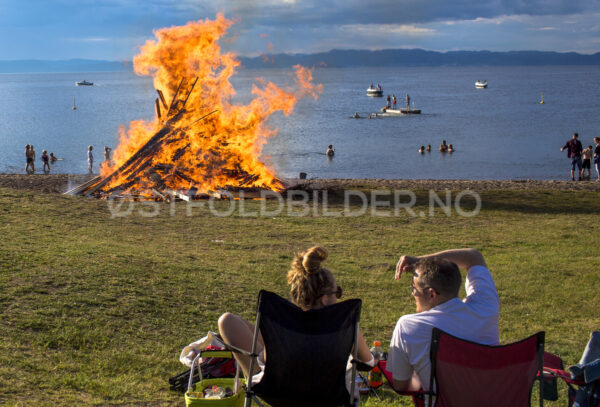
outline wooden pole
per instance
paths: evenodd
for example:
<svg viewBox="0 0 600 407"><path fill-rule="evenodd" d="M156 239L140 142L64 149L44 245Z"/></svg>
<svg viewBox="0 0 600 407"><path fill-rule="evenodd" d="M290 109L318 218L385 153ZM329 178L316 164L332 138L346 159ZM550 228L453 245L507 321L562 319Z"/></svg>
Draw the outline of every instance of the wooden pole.
<svg viewBox="0 0 600 407"><path fill-rule="evenodd" d="M168 108L166 101L163 94L161 90L157 90L157 92L159 96L163 106L166 111Z"/></svg>

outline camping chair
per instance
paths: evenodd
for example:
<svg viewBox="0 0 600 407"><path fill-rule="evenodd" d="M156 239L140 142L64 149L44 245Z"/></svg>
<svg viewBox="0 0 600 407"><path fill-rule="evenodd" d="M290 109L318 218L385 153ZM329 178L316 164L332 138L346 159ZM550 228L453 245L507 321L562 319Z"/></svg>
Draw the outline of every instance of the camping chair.
<svg viewBox="0 0 600 407"><path fill-rule="evenodd" d="M259 397L273 407L282 406L327 406L354 405L354 392L357 366L353 362L351 390L348 394L345 382L347 361L350 354L356 359L358 330L361 306L361 300L357 299L348 300L316 310L304 311L295 305L273 293L261 289L258 299L256 326L251 353L238 349L232 348L251 357L249 370L251 373L256 365L258 332L262 335L266 351L266 361L262 379L257 383L253 383L252 377L247 379L247 385L245 407L250 407L253 400L262 407Z"/></svg>
<svg viewBox="0 0 600 407"><path fill-rule="evenodd" d="M539 404L543 407L543 383L542 374L544 354L544 332L539 332L521 341L506 345L494 346L483 345L461 339L434 327L430 352L431 365L430 388L436 391L400 392L400 394L412 396L416 406L424 406L425 399L430 407L435 402L435 407L463 407L487 405L492 406L528 407L535 379L540 380L539 393ZM387 380L392 384L392 376L385 363L381 361L380 366Z"/></svg>

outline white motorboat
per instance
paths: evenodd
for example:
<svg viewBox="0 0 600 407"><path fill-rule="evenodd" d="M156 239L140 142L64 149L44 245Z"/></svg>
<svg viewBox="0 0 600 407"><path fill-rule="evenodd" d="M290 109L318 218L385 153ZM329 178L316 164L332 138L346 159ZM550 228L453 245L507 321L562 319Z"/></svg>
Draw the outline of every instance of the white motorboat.
<svg viewBox="0 0 600 407"><path fill-rule="evenodd" d="M369 96L374 97L382 97L383 95L383 90L381 86L373 87L373 85L372 85L366 90L366 94Z"/></svg>
<svg viewBox="0 0 600 407"><path fill-rule="evenodd" d="M85 80L84 80L80 82L75 82L76 86L93 86L93 82L89 82Z"/></svg>
<svg viewBox="0 0 600 407"><path fill-rule="evenodd" d="M487 85L487 80L481 81L477 80L475 83L475 87L478 88L487 88L488 84Z"/></svg>

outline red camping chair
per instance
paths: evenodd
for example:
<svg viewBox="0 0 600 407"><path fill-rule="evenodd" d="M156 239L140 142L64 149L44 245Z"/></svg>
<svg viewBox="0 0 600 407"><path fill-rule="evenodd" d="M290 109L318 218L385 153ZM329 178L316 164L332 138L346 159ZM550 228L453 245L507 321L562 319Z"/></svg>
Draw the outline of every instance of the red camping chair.
<svg viewBox="0 0 600 407"><path fill-rule="evenodd" d="M430 389L437 389L433 392L396 392L402 395L411 395L416 406L424 406L426 400L430 407L435 401L435 407L467 407L484 406L529 407L534 381L542 377L544 349L544 332L539 332L521 341L506 345L494 346L483 345L461 339L434 328L432 332L432 339L430 352L431 366ZM386 369L386 364L381 361L380 366L388 382L393 383L391 372ZM539 379L539 404L543 406L543 381Z"/></svg>

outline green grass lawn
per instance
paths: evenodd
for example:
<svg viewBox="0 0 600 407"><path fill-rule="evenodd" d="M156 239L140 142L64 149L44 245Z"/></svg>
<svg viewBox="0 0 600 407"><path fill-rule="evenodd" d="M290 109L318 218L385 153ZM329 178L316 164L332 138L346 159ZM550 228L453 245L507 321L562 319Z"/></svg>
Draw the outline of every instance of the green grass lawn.
<svg viewBox="0 0 600 407"><path fill-rule="evenodd" d="M295 252L319 243L331 252L326 265L334 272L347 297L360 297L363 301L361 327L368 342L378 338L387 346L398 317L414 311L414 301L410 295L409 279L393 280L395 266L400 254L417 255L454 247L476 247L483 252L496 282L501 302L500 335L502 343L514 341L545 329L547 350L561 355L567 364L577 363L592 330L600 329L599 300L600 192L535 191L489 191L481 194L482 210L474 217L448 216L437 207L433 216L428 216L427 192L419 192L415 212L427 215L412 217L402 210L399 216L303 216L277 215L266 217L244 216L237 211L226 217L213 216L208 208L194 208L188 217L185 203L177 203L172 214L170 205L162 203L157 217L143 216L153 209L138 203L130 216L112 218L106 202L91 199L0 189L0 404L13 405L183 405L183 395L168 391L167 378L186 369L177 360L182 347L216 329L216 319L227 310L253 320L257 294L263 287L287 297L286 272ZM410 405L385 391L382 402L365 399L365 405ZM260 208L262 201L244 201L246 213ZM342 210L339 200L331 203L330 210ZM225 211L229 202L216 203L216 208ZM565 405L564 397L554 405Z"/></svg>

